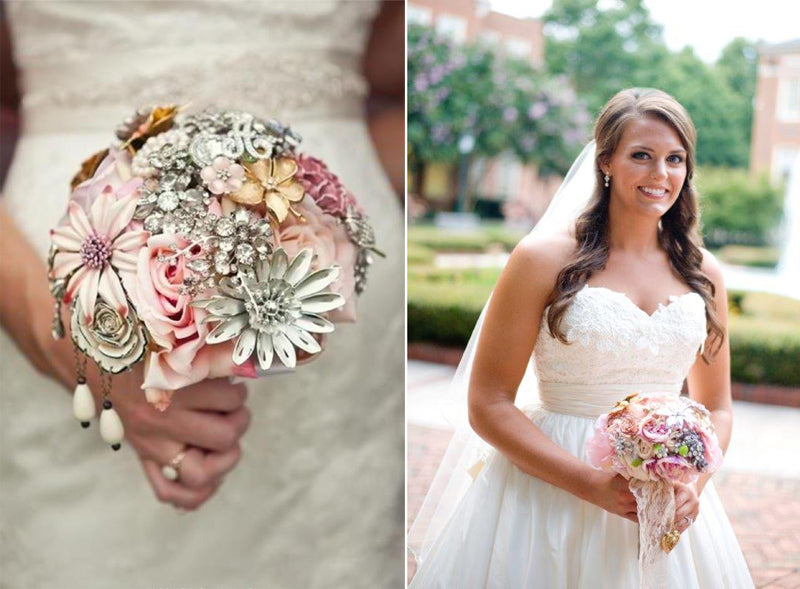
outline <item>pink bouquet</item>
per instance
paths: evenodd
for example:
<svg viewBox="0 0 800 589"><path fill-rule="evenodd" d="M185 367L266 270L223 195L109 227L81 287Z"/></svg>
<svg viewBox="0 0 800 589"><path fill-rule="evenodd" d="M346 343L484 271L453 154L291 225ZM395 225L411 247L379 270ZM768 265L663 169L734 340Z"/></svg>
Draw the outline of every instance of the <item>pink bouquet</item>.
<svg viewBox="0 0 800 589"><path fill-rule="evenodd" d="M595 434L585 443L589 463L597 468L618 473L628 479L630 488L636 499L640 531L640 569L643 586L657 585L657 579L665 577L659 571L664 562L659 553L669 553L678 541L679 535L672 527L675 508L673 481L687 483L695 481L700 473L714 472L722 462L722 454L709 413L702 405L686 397L671 395L652 395L642 396L634 394L621 401L613 410L600 416L595 423Z"/></svg>
<svg viewBox="0 0 800 589"><path fill-rule="evenodd" d="M103 410L100 417L101 435L117 450L125 433L110 401L111 377L144 361L144 390L148 401L165 410L173 391L212 376L236 375L254 377L282 365L290 369L322 351L321 340L339 322L356 321L355 302L365 285L366 273L376 249L374 233L352 194L320 160L298 152L300 136L276 121L265 122L246 112L209 110L182 118L174 106L141 110L116 129L119 143L87 159L73 181L66 215L52 233L49 280L56 303L53 337L64 337L60 305L69 305L71 336L76 349L78 380L73 403L75 416L87 428L96 411L85 377L86 360L94 361L103 375Z"/></svg>

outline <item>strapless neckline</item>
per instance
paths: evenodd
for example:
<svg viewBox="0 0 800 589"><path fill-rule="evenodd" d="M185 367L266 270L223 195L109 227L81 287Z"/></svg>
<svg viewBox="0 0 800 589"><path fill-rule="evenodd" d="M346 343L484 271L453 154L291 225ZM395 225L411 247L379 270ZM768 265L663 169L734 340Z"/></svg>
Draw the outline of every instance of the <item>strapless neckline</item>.
<svg viewBox="0 0 800 589"><path fill-rule="evenodd" d="M680 300L686 297L693 295L702 299L698 293L690 291L676 295L669 295L667 302L659 302L656 309L651 313L649 313L634 302L629 295L623 292L601 286L593 286L586 283L579 293L588 290L602 291L610 293L619 299L623 301L647 318L652 319L656 317L661 312L667 309Z"/></svg>

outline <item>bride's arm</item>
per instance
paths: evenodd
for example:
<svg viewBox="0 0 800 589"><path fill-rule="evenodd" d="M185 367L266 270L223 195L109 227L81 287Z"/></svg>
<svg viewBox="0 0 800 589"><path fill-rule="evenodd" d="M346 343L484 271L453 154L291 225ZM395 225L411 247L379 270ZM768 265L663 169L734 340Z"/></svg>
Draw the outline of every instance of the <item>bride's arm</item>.
<svg viewBox="0 0 800 589"><path fill-rule="evenodd" d="M404 102L405 80L405 62L403 55L405 32L404 2L384 0L379 13L374 20L363 61L363 71L370 88L370 92L367 111L370 135L381 164L396 193L402 195L404 188L405 168L405 107Z"/></svg>
<svg viewBox="0 0 800 589"><path fill-rule="evenodd" d="M554 237L528 236L516 247L496 286L485 318L476 352L469 390L469 423L478 434L507 457L521 470L628 519L635 520L635 501L621 478L600 472L572 455L549 439L513 404L517 389L523 377L539 331L542 314L558 273L573 253L574 243L567 235Z"/></svg>
<svg viewBox="0 0 800 589"><path fill-rule="evenodd" d="M709 251L703 250L702 270L714 284L716 289L714 298L717 317L725 332L724 340L717 354L710 364L706 364L699 355L688 375L688 385L690 397L704 405L710 412L723 453L727 451L730 441L733 421L732 410L730 372L730 351L728 333L728 320L727 295L719 263ZM698 496L712 475L701 475L697 483ZM710 348L711 342L707 340L705 346L706 351Z"/></svg>

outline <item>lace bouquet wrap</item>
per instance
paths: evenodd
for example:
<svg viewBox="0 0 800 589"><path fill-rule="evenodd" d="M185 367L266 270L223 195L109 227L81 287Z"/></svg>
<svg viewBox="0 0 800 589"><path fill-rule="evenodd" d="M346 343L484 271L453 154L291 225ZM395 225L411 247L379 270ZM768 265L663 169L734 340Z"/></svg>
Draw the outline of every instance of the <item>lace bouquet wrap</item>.
<svg viewBox="0 0 800 589"><path fill-rule="evenodd" d="M320 160L298 151L300 136L276 121L265 122L246 112L209 110L183 117L174 106L140 110L117 129L118 143L90 157L73 180L66 215L52 232L48 279L56 301L52 335L64 337L60 307L67 305L77 362L77 384L73 402L74 415L86 428L95 414L94 399L86 383L86 360L91 359L101 371L103 407L100 417L101 436L117 450L125 433L110 400L112 376L144 362L144 395L160 410L166 409L173 391L206 378L233 375L255 377L279 364L292 369L301 360L321 353L323 335L333 332L335 323L355 320L356 299L365 287L367 269L377 251L374 233L354 197Z"/></svg>
<svg viewBox="0 0 800 589"><path fill-rule="evenodd" d="M700 404L686 397L667 395L652 395L642 396L634 394L619 402L615 408L597 419L594 434L585 444L589 463L599 469L618 473L628 479L631 491L636 499L640 541L639 562L641 586L649 588L662 586L666 578L666 556L678 542L679 534L672 529L675 510L673 481L688 483L695 481L701 473L714 472L722 462L722 454L708 410Z"/></svg>

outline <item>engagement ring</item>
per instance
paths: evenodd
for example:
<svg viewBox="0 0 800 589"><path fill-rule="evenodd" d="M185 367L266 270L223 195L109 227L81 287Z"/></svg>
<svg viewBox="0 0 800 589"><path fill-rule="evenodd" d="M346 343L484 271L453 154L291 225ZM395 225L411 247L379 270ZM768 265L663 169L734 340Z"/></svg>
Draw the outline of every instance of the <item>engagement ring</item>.
<svg viewBox="0 0 800 589"><path fill-rule="evenodd" d="M161 470L164 477L171 481L177 481L179 477L181 464L186 455L186 450L181 450L171 461L168 465L164 465Z"/></svg>

